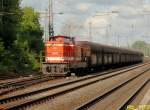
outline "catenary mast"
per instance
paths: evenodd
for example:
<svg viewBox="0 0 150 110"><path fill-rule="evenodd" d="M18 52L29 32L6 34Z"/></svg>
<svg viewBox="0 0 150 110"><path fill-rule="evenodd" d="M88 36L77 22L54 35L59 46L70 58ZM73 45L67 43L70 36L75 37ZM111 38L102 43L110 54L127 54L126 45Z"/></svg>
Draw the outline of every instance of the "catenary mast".
<svg viewBox="0 0 150 110"><path fill-rule="evenodd" d="M53 18L53 0L49 0L49 37L54 37L54 31Z"/></svg>

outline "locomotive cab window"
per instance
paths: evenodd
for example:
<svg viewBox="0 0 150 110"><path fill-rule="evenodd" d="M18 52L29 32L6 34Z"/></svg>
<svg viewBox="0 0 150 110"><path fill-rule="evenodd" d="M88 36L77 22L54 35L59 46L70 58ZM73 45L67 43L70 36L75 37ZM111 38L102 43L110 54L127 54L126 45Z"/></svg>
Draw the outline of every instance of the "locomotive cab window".
<svg viewBox="0 0 150 110"><path fill-rule="evenodd" d="M64 43L73 44L74 44L74 38L66 37L64 39Z"/></svg>
<svg viewBox="0 0 150 110"><path fill-rule="evenodd" d="M64 38L59 38L59 36L56 40L56 41L61 42L65 41L64 40Z"/></svg>
<svg viewBox="0 0 150 110"><path fill-rule="evenodd" d="M64 38L64 42L67 43L71 42L70 41L70 39L68 38Z"/></svg>
<svg viewBox="0 0 150 110"><path fill-rule="evenodd" d="M56 38L54 37L49 37L49 41L56 41Z"/></svg>

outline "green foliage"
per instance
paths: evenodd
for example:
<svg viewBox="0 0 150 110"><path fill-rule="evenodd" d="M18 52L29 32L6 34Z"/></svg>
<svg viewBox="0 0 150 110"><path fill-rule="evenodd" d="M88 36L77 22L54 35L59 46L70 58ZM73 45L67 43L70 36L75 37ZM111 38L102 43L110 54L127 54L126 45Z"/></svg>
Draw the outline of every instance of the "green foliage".
<svg viewBox="0 0 150 110"><path fill-rule="evenodd" d="M20 23L20 27L18 35L18 40L17 38L18 43L20 43L21 48L25 49L23 51L27 54L25 55L28 59L26 64L26 66L30 67L30 69L34 70L39 68L40 64L39 66L39 55L41 48L42 50L44 46L42 38L43 32L43 30L41 30L39 20L39 14L36 12L30 7L26 7L22 9L23 13L23 15Z"/></svg>
<svg viewBox="0 0 150 110"><path fill-rule="evenodd" d="M43 30L41 30L39 20L39 14L36 12L30 7L26 7L22 9L24 14L23 15L21 21L20 33L19 34L21 41L26 41L28 42L30 51L37 51L35 52L39 54L41 49L43 48L43 39L42 41Z"/></svg>
<svg viewBox="0 0 150 110"><path fill-rule="evenodd" d="M4 47L7 49L9 49L11 47L13 43L16 39L16 34L18 29L18 25L21 17L21 11L19 5L20 4L20 0L3 0L3 8L1 9L3 13L1 15L1 22L2 24L0 28L1 32L0 30L0 35L4 43ZM2 0L0 0L1 3L0 4L2 4Z"/></svg>
<svg viewBox="0 0 150 110"><path fill-rule="evenodd" d="M12 58L10 59L14 59L12 60L17 62L14 64L16 68L14 69L19 72L21 72L19 73L25 72L36 69L39 67L35 65L38 65L38 60L36 58L36 53L32 52L29 52L27 48L27 44L25 42L24 44L20 43L19 43L16 41L13 46L12 54L13 54Z"/></svg>
<svg viewBox="0 0 150 110"><path fill-rule="evenodd" d="M3 53L4 52L4 48L2 40L0 38L0 53ZM0 54L0 59L2 56L2 54Z"/></svg>
<svg viewBox="0 0 150 110"><path fill-rule="evenodd" d="M144 41L136 41L132 46L133 48L138 50L144 53L145 56L150 56L150 44L149 44Z"/></svg>
<svg viewBox="0 0 150 110"><path fill-rule="evenodd" d="M1 53L4 53L4 48L2 40L0 38L0 54L1 52L0 57L0 68L1 66L0 71L3 70L4 70L2 60L4 56L5 55Z"/></svg>
<svg viewBox="0 0 150 110"><path fill-rule="evenodd" d="M21 74L30 71L37 70L39 67L39 56L40 50L44 47L42 38L43 32L41 29L39 21L39 14L32 9L33 8L27 7L22 9L19 7L20 1L21 0L3 0L3 7L4 8L0 7L0 11L6 13L2 14L0 13L0 61L0 73L14 73L16 72ZM2 0L0 0L0 3L2 7Z"/></svg>

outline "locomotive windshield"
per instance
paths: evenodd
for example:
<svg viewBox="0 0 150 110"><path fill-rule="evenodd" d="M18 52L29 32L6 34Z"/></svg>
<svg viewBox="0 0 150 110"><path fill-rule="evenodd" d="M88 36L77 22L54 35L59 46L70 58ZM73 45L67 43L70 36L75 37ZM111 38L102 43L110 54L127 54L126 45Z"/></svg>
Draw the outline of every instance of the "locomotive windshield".
<svg viewBox="0 0 150 110"><path fill-rule="evenodd" d="M55 41L55 38L53 37L49 37L49 41Z"/></svg>
<svg viewBox="0 0 150 110"><path fill-rule="evenodd" d="M62 42L69 44L73 44L74 42L74 38L63 36L56 36L52 37L49 37L49 41L53 41Z"/></svg>

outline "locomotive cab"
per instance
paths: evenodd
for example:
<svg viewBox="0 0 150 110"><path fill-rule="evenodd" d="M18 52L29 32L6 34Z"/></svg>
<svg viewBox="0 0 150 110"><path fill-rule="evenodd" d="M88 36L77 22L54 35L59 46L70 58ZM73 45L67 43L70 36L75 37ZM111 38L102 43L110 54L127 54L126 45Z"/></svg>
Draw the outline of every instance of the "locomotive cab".
<svg viewBox="0 0 150 110"><path fill-rule="evenodd" d="M59 75L65 75L69 73L70 72L69 67L70 62L73 62L74 61L75 51L75 43L74 38L63 36L57 36L53 37L50 37L48 42L45 43L45 63L43 63L43 72L44 74Z"/></svg>

